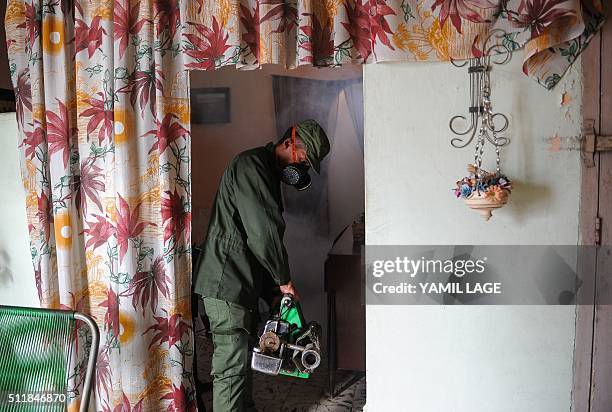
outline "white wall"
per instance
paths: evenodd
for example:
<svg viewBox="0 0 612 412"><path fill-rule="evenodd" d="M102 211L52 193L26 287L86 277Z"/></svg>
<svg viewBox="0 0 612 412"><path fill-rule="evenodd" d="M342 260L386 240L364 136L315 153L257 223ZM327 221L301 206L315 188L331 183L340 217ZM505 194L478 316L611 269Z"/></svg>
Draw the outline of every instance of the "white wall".
<svg viewBox="0 0 612 412"><path fill-rule="evenodd" d="M39 305L35 284L32 262L30 257L25 208L25 199L20 172L18 152L19 140L15 113L1 113L0 118L0 240L0 304L5 305L28 306L38 307Z"/></svg>
<svg viewBox="0 0 612 412"><path fill-rule="evenodd" d="M581 79L578 64L551 93L522 74L520 56L518 52L511 63L493 70L493 108L510 115L512 144L503 152L504 170L517 184L508 205L487 222L453 197L450 190L457 179L465 175L466 164L473 159L473 148L459 150L451 147L448 121L454 114L465 114L467 107L467 72L446 63L400 63L367 65L364 70L365 108L366 234L368 244L577 244L580 171L579 153L554 149L547 139L557 136L577 136L580 132ZM562 412L570 409L575 318L574 306L463 306L367 306L367 411L372 412L403 411L451 411L490 412L513 411ZM561 94L567 90L570 104L561 107Z"/></svg>

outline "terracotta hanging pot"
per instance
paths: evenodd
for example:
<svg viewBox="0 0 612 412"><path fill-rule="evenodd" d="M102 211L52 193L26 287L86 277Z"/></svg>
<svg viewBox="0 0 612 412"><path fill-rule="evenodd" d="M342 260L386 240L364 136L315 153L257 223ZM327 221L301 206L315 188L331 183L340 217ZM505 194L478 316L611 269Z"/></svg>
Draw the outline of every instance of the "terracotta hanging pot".
<svg viewBox="0 0 612 412"><path fill-rule="evenodd" d="M505 193L500 196L495 197L483 191L475 191L464 200L466 205L477 212L487 221L491 218L493 210L499 209L507 203L508 199L509 191L502 189Z"/></svg>
<svg viewBox="0 0 612 412"><path fill-rule="evenodd" d="M469 175L457 181L454 190L455 197L463 199L466 205L477 212L487 221L491 218L493 210L501 208L508 202L508 198L512 190L512 184L509 178L498 170L494 173L490 173L474 164L468 164L467 168Z"/></svg>

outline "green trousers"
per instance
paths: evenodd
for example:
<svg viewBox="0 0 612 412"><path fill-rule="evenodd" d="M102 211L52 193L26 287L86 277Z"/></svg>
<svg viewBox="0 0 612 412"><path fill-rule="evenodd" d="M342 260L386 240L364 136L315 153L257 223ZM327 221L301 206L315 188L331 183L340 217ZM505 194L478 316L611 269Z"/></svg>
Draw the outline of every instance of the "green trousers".
<svg viewBox="0 0 612 412"><path fill-rule="evenodd" d="M255 410L252 398L252 371L250 367L250 356L249 345L254 326L252 313L246 308L237 304L205 296L204 301L205 310L209 319L214 345L211 373L213 377L213 412L247 412Z"/></svg>

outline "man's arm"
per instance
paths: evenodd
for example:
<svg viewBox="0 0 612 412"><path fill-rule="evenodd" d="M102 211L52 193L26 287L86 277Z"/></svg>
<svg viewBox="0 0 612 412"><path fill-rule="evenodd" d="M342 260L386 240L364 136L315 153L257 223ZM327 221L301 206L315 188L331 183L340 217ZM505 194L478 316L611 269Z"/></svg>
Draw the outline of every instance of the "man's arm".
<svg viewBox="0 0 612 412"><path fill-rule="evenodd" d="M247 234L247 244L249 248L263 267L267 270L284 293L292 293L283 291L287 286L295 292L290 281L290 277L287 253L283 243L283 239L285 228L285 222L274 194L272 184L268 176L268 172L263 165L256 159L244 159L236 164L235 186L234 188L238 211Z"/></svg>

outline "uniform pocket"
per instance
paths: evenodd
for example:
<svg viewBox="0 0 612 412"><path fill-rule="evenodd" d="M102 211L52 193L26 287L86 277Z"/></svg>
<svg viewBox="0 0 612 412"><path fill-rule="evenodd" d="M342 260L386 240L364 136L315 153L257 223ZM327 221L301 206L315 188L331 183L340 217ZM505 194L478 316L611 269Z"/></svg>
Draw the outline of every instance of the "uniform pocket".
<svg viewBox="0 0 612 412"><path fill-rule="evenodd" d="M211 372L211 375L219 378L223 378L232 376L245 375L248 367L248 346L249 338L246 333L220 334L213 333L213 339L214 349Z"/></svg>
<svg viewBox="0 0 612 412"><path fill-rule="evenodd" d="M213 334L224 335L230 335L242 333L248 335L252 317L248 309L240 305L230 302L209 297L205 297L204 300L205 309L210 321L211 330Z"/></svg>
<svg viewBox="0 0 612 412"><path fill-rule="evenodd" d="M240 305L230 302L226 301L227 309L229 316L229 322L232 326L235 331L239 331L248 335L250 330L252 317L248 309Z"/></svg>

